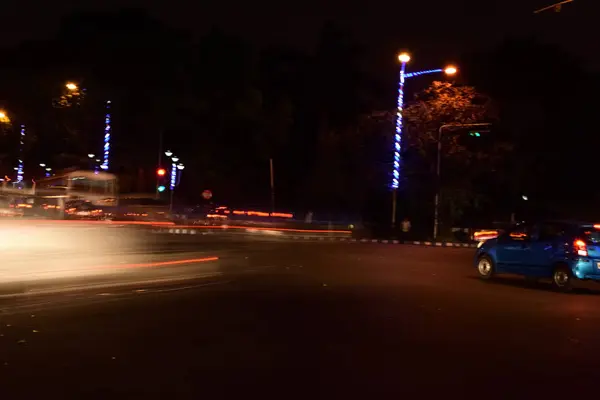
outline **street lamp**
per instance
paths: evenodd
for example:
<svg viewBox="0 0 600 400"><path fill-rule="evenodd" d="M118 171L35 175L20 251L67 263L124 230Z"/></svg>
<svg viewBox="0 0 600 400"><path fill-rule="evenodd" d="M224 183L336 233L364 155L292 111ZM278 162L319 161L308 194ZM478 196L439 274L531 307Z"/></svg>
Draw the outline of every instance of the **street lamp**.
<svg viewBox="0 0 600 400"><path fill-rule="evenodd" d="M175 156L172 151L168 150L163 153L171 159L170 184L169 186L170 190L170 212L173 208L173 203L174 193L175 187L179 184L181 177L182 171L185 167L183 163L178 163L179 157ZM163 190L157 190L160 192L164 191L164 187Z"/></svg>
<svg viewBox="0 0 600 400"><path fill-rule="evenodd" d="M392 182L391 186L393 190L391 227L395 227L396 222L397 190L400 183L402 139L403 117L404 91L404 84L406 79L413 77L430 74L443 72L448 75L452 75L456 74L458 70L455 66L448 66L443 69L426 70L414 72L406 73L406 65L411 59L409 53L402 53L397 56L401 64L399 76L399 84L397 104L396 127L394 139L394 149L393 147L394 156L392 174Z"/></svg>
<svg viewBox="0 0 600 400"><path fill-rule="evenodd" d="M75 83L69 82L65 85L68 90L72 91L76 91L78 88L78 87Z"/></svg>
<svg viewBox="0 0 600 400"><path fill-rule="evenodd" d="M5 111L1 110L0 111L0 123L10 123L10 119Z"/></svg>
<svg viewBox="0 0 600 400"><path fill-rule="evenodd" d="M487 123L474 123L470 124L446 124L441 126L438 131L437 149L436 166L436 179L437 181L436 192L434 200L434 216L433 237L434 242L437 238L439 223L439 203L441 167L441 158L442 142L441 142L443 130L451 128L466 128L486 126L490 126L493 124Z"/></svg>
<svg viewBox="0 0 600 400"><path fill-rule="evenodd" d="M457 68L451 65L449 65L444 69L444 73L448 75L453 75L457 73Z"/></svg>

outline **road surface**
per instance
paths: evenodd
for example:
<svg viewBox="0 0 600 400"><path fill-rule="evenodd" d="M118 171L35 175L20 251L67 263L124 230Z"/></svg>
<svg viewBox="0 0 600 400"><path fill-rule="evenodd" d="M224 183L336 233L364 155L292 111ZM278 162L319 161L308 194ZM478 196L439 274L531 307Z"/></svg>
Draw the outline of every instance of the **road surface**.
<svg viewBox="0 0 600 400"><path fill-rule="evenodd" d="M159 398L163 399L238 398L427 398L438 397L491 399L556 398L594 393L600 374L597 358L600 353L600 294L593 290L567 294L553 293L546 284L528 285L520 278L508 278L489 283L478 280L471 265L472 249L434 248L402 245L319 243L205 242L201 251L219 256L218 275L176 281L76 289L0 298L0 387L4 398ZM176 265L178 275L206 268L206 264Z"/></svg>

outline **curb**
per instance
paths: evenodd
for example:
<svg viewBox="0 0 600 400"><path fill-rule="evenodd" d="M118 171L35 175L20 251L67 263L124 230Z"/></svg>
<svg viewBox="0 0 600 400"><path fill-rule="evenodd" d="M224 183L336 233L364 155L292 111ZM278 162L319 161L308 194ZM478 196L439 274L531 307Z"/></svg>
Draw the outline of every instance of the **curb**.
<svg viewBox="0 0 600 400"><path fill-rule="evenodd" d="M440 247L476 248L477 244L470 243L448 242L417 241L406 241L382 239L364 239L332 237L297 236L290 236L290 238L295 239L315 240L322 241L333 241L355 243L389 244L415 245L419 246Z"/></svg>
<svg viewBox="0 0 600 400"><path fill-rule="evenodd" d="M446 242L418 241L406 241L382 239L360 239L345 237L333 237L302 235L284 235L289 238L296 240L306 240L336 242L384 244L396 244L435 247L477 248L477 245L472 243ZM168 229L159 229L151 231L154 233L188 235L196 235L210 233L203 230L184 228L170 228Z"/></svg>

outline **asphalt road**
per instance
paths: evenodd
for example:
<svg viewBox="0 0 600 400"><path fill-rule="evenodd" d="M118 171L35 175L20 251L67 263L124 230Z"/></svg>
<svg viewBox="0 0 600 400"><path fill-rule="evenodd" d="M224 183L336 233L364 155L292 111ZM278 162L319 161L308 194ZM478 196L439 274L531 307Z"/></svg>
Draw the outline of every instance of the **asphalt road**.
<svg viewBox="0 0 600 400"><path fill-rule="evenodd" d="M172 398L359 398L429 398L434 397L501 399L578 396L595 393L600 375L597 358L600 353L600 294L592 289L571 294L553 293L546 284L528 285L520 278L508 278L489 283L478 280L471 265L472 250L398 245L258 242L248 241L224 243L209 240L199 244L203 254L212 253L221 258L209 268L220 273L192 279L192 270L205 271L209 264L176 265L172 274L187 274L190 279L68 290L0 298L0 392L3 398ZM169 275L169 266L157 268Z"/></svg>

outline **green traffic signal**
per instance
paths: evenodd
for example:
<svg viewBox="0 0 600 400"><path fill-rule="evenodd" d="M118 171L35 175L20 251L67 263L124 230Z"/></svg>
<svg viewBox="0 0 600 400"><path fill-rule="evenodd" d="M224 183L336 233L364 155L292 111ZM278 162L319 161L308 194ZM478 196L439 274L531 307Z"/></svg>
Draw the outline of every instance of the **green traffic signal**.
<svg viewBox="0 0 600 400"><path fill-rule="evenodd" d="M469 132L469 135L475 137L479 137L482 135L478 132Z"/></svg>

